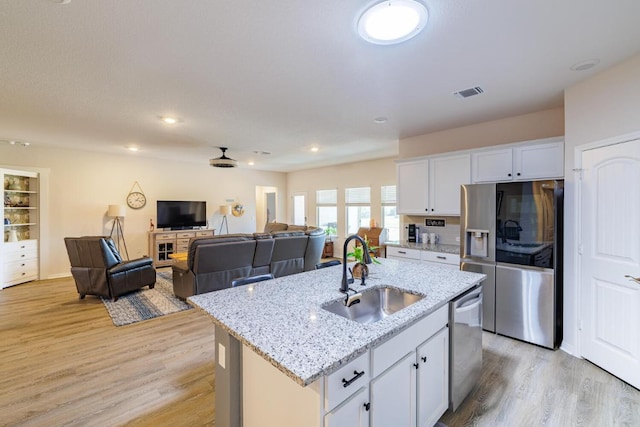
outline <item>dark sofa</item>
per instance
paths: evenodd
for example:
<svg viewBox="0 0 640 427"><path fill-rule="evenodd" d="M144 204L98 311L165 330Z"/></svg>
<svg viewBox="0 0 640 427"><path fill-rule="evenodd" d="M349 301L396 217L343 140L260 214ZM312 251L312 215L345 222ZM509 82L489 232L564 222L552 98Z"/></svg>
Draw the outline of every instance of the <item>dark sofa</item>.
<svg viewBox="0 0 640 427"><path fill-rule="evenodd" d="M297 230L286 230L263 233L223 235L203 238L195 238L190 240L187 260L173 265L173 285L175 295L183 299L193 295L229 288L233 279L270 273L276 278L305 271L313 270L320 259L324 245L325 235L322 229L313 227Z"/></svg>

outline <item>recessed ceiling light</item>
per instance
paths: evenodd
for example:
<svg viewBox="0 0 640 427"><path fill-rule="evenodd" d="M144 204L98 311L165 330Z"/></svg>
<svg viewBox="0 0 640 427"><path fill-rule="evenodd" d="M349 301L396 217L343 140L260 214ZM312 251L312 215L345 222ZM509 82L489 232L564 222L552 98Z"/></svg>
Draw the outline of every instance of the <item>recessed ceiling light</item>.
<svg viewBox="0 0 640 427"><path fill-rule="evenodd" d="M61 4L68 4L72 1L70 0L50 0L54 3Z"/></svg>
<svg viewBox="0 0 640 427"><path fill-rule="evenodd" d="M248 164L250 166L252 166L256 164L252 161L249 161Z"/></svg>
<svg viewBox="0 0 640 427"><path fill-rule="evenodd" d="M383 45L394 44L402 42L412 38L418 34L425 26L428 19L428 13L426 7L420 2L413 0L387 0L374 5L365 11L358 21L358 32L362 38L371 43Z"/></svg>
<svg viewBox="0 0 640 427"><path fill-rule="evenodd" d="M569 68L573 71L585 71L592 68L601 62L600 61L600 60L596 58L583 61L574 64Z"/></svg>
<svg viewBox="0 0 640 427"><path fill-rule="evenodd" d="M313 152L318 152L319 150L319 148L317 147L312 147L311 150Z"/></svg>
<svg viewBox="0 0 640 427"><path fill-rule="evenodd" d="M168 116L163 116L159 118L161 119L160 120L167 124L174 124L178 123L179 120L176 118Z"/></svg>
<svg viewBox="0 0 640 427"><path fill-rule="evenodd" d="M128 150L134 152L140 151L139 150L139 148L135 146L131 146L127 147Z"/></svg>
<svg viewBox="0 0 640 427"><path fill-rule="evenodd" d="M388 119L385 117L378 117L373 119L374 123L381 124L386 123Z"/></svg>

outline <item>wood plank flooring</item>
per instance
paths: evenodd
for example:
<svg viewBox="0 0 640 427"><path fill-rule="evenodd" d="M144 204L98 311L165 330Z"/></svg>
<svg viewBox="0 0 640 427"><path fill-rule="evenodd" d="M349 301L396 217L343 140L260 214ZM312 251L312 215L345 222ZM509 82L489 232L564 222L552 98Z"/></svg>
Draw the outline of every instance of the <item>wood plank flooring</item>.
<svg viewBox="0 0 640 427"><path fill-rule="evenodd" d="M190 310L122 327L115 327L99 299L92 296L79 301L72 278L34 282L0 290L0 426L214 426L214 326L206 315L196 310ZM481 382L455 413L447 412L441 420L450 427L469 426L640 426L640 392L586 361L507 338L484 333L484 367Z"/></svg>
<svg viewBox="0 0 640 427"><path fill-rule="evenodd" d="M199 310L189 310L127 326L115 327L99 298L89 296L79 301L73 280L65 279L33 282L0 290L0 426L203 426L214 425L214 327L209 318Z"/></svg>
<svg viewBox="0 0 640 427"><path fill-rule="evenodd" d="M554 351L497 335L483 332L483 370L480 382L454 414L448 411L440 421L451 427L466 426L588 426L598 427L619 426L640 426L640 391L584 360L573 357L561 351Z"/></svg>

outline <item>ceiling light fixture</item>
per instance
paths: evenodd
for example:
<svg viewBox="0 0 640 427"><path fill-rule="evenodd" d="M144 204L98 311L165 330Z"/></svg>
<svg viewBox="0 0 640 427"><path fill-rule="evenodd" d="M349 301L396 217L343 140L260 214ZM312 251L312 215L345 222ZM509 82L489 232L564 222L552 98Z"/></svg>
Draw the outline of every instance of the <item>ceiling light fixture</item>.
<svg viewBox="0 0 640 427"><path fill-rule="evenodd" d="M311 150L313 152L318 152L319 150L319 148L317 147L312 147Z"/></svg>
<svg viewBox="0 0 640 427"><path fill-rule="evenodd" d="M374 123L378 124L382 124L387 122L388 119L385 117L377 117L373 119Z"/></svg>
<svg viewBox="0 0 640 427"><path fill-rule="evenodd" d="M222 156L218 158L210 159L210 166L214 167L225 168L231 168L239 166L237 160L232 159L226 156L225 153L228 147L218 147L222 152Z"/></svg>
<svg viewBox="0 0 640 427"><path fill-rule="evenodd" d="M386 45L399 43L412 38L418 34L425 26L428 19L428 13L426 7L420 2L413 0L387 0L378 3L369 8L363 13L358 22L358 32L363 39L374 44Z"/></svg>
<svg viewBox="0 0 640 427"><path fill-rule="evenodd" d="M178 123L179 120L176 118L168 116L163 116L159 118L162 121L166 124L170 124L170 125Z"/></svg>
<svg viewBox="0 0 640 427"><path fill-rule="evenodd" d="M585 71L592 68L598 64L599 64L600 60L596 58L592 59L591 59L583 61L573 64L570 68L570 70L575 71Z"/></svg>
<svg viewBox="0 0 640 427"><path fill-rule="evenodd" d="M256 164L252 161L249 161L248 164L249 166L253 166Z"/></svg>
<svg viewBox="0 0 640 427"><path fill-rule="evenodd" d="M134 152L140 151L139 150L139 148L135 146L131 146L127 147L128 150Z"/></svg>

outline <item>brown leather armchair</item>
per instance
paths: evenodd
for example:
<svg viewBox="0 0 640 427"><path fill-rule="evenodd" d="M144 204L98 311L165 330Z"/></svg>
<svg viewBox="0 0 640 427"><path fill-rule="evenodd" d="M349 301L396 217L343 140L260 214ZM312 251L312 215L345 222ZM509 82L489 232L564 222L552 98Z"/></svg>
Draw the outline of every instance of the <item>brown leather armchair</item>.
<svg viewBox="0 0 640 427"><path fill-rule="evenodd" d="M79 295L81 300L87 295L95 295L110 298L116 301L120 295L148 286L150 289L154 288L156 279L156 272L151 258L147 257L128 261L123 261L112 239L108 237L96 236L87 236L75 238L68 237L64 239L71 265L71 272L74 278Z"/></svg>

